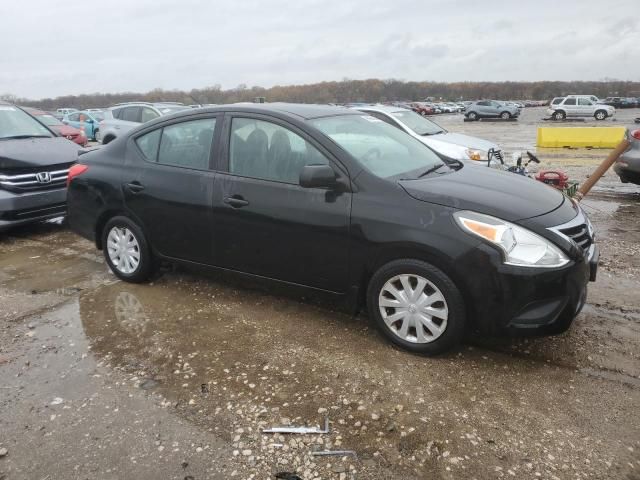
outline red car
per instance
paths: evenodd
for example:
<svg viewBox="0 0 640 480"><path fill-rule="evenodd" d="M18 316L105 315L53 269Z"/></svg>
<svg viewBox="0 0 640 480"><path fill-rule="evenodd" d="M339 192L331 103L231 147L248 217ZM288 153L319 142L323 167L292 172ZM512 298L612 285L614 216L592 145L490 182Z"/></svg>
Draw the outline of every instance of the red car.
<svg viewBox="0 0 640 480"><path fill-rule="evenodd" d="M61 136L65 137L70 140L83 147L87 145L88 139L84 131L63 123L51 114L47 112L31 108L24 108L28 113L35 117L38 121L57 133Z"/></svg>
<svg viewBox="0 0 640 480"><path fill-rule="evenodd" d="M427 105L418 102L414 102L410 104L413 111L422 115L430 115L434 113L434 109L431 107Z"/></svg>

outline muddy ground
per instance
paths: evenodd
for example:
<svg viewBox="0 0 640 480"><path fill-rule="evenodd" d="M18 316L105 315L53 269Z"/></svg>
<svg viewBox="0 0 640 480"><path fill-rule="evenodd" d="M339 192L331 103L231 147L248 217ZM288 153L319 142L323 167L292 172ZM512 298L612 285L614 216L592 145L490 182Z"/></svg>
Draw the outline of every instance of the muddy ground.
<svg viewBox="0 0 640 480"><path fill-rule="evenodd" d="M421 358L393 348L369 325L366 316L351 317L322 302L299 298L297 292L276 290L228 277L184 271L168 272L150 284L132 285L117 281L93 246L56 221L22 228L0 235L0 479L270 479L277 471L297 471L302 479L639 479L640 470L640 188L621 184L610 174L593 195L582 202L595 224L602 254L598 281L590 287L588 304L568 333L557 337L523 340L470 338L455 352L436 358ZM539 109L527 109L518 124L463 124L459 115L439 119L446 128L495 139L508 151L534 147L536 118L543 116ZM574 177L585 176L607 152L572 150L563 152L537 152L547 165L565 166ZM262 435L261 428L283 424L318 426L326 415L330 419L329 435ZM320 449L354 449L358 457L313 457L310 452Z"/></svg>

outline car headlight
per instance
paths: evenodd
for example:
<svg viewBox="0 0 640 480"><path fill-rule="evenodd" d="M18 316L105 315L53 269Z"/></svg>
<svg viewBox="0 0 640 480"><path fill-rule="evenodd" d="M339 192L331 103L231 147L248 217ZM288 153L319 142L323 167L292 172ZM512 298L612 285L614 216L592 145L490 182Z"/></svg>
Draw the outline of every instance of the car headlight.
<svg viewBox="0 0 640 480"><path fill-rule="evenodd" d="M467 156L468 159L476 161L486 161L488 158L488 152L486 151L475 149L466 149L465 152Z"/></svg>
<svg viewBox="0 0 640 480"><path fill-rule="evenodd" d="M504 254L504 263L509 265L550 268L563 266L569 262L567 256L557 247L549 241L527 229L494 217L470 211L455 212L454 217L461 228L467 232L477 236L501 249Z"/></svg>

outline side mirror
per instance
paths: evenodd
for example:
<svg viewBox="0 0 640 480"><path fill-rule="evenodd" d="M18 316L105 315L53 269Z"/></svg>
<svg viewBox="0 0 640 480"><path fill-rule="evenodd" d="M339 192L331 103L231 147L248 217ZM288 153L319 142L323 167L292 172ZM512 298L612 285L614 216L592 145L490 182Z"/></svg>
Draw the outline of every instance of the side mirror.
<svg viewBox="0 0 640 480"><path fill-rule="evenodd" d="M311 188L334 187L337 183L337 178L333 169L328 165L305 165L300 173L299 184L305 188Z"/></svg>

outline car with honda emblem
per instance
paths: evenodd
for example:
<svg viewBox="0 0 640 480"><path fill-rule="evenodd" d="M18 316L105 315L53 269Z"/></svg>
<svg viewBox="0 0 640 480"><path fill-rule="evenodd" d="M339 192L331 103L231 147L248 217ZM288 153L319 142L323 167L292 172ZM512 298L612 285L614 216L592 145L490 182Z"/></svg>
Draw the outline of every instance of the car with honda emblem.
<svg viewBox="0 0 640 480"><path fill-rule="evenodd" d="M69 169L76 161L78 153L78 145L59 135L19 107L8 103L0 102L0 232L18 225L66 215L66 183Z"/></svg>

